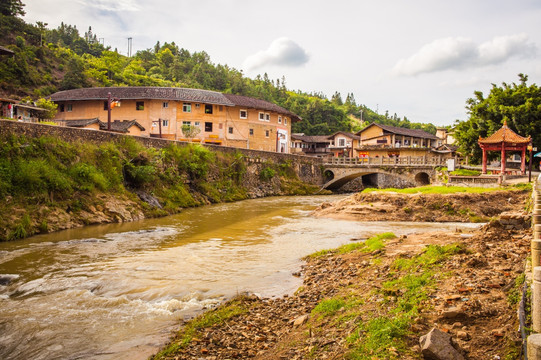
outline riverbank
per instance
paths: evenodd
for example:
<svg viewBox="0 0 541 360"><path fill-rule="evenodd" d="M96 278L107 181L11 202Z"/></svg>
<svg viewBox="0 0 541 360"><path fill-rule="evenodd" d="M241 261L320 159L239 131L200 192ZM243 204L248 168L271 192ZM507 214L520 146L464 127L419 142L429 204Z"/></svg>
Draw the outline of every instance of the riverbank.
<svg viewBox="0 0 541 360"><path fill-rule="evenodd" d="M320 188L302 181L297 174L291 162L255 161L239 152L223 152L192 144L181 146L173 144L160 149L143 146L132 137L126 136L110 142L97 144L90 141L67 142L58 137L32 137L4 135L0 140L0 241L21 239L39 233L46 233L94 224L126 222L174 214L185 208L217 203L278 195L303 195L315 193Z"/></svg>
<svg viewBox="0 0 541 360"><path fill-rule="evenodd" d="M183 325L176 337L155 359L344 359L423 359L418 339L434 327L451 336L455 347L466 359L516 359L520 350L520 339L517 329L516 308L531 236L531 230L507 230L497 219L469 234L461 231L418 234L393 238L390 234L364 242L353 242L338 249L319 252L307 258L301 272L292 276L304 276L303 284L293 296L270 299L249 295L239 297ZM521 201L511 201L506 209L521 212L525 205L524 193ZM485 194L485 200L489 201L495 194Z"/></svg>

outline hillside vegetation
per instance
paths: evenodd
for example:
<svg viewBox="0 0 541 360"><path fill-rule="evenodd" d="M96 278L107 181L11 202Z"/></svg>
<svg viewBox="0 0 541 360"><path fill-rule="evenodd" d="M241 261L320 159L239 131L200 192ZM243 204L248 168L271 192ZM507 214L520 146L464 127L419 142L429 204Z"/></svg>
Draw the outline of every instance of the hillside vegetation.
<svg viewBox="0 0 541 360"><path fill-rule="evenodd" d="M178 146L174 144L162 149L146 148L127 135L119 141L98 145L89 142L79 143L69 143L54 137L29 138L11 135L0 139L0 241L19 239L38 233L43 233L91 224L128 221L176 213L183 208L213 203L233 201L262 196L277 195L310 194L319 188L301 182L289 162L275 163L265 162L247 163L241 153L226 153L212 150L199 145Z"/></svg>
<svg viewBox="0 0 541 360"><path fill-rule="evenodd" d="M308 135L327 135L339 131L357 131L372 122L409 128L421 128L432 133L437 129L431 124L412 123L405 117L401 118L386 111L384 115L376 113L364 105L357 103L353 94L348 94L344 100L339 92L335 92L330 99L322 93L308 93L287 89L285 78L271 80L266 73L253 79L244 76L242 72L227 65L215 64L205 51L190 52L174 43L161 43L157 41L154 47L140 51L131 57L123 56L116 51L102 45L91 28L82 35L75 26L62 23L57 29L50 29L40 22L35 25L25 23L19 16L24 13L22 5L18 11L3 11L0 17L0 44L15 52L14 57L5 57L0 64L0 96L16 98L30 97L35 99L49 95L60 90L97 86L155 86L196 88L243 95L266 100L277 104L301 116L303 121L293 124L293 132L302 132ZM20 3L19 0L9 0L8 3Z"/></svg>

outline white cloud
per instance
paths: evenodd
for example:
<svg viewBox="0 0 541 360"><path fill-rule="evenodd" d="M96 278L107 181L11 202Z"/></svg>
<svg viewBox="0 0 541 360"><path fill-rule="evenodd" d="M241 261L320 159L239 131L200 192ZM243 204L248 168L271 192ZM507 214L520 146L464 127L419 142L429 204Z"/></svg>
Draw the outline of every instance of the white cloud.
<svg viewBox="0 0 541 360"><path fill-rule="evenodd" d="M82 5L96 8L100 10L117 12L122 11L139 11L140 7L135 0L113 0L115 1L107 0L90 0L92 1L84 0L79 1Z"/></svg>
<svg viewBox="0 0 541 360"><path fill-rule="evenodd" d="M533 56L536 51L535 45L529 42L528 35L524 34L517 34L508 36L496 37L489 41L478 45L472 40L468 38L454 37L439 39L423 46L417 53L406 59L402 59L398 61L391 72L396 75L417 75L423 73L442 71L452 69L463 69L503 63L513 57L523 58Z"/></svg>
<svg viewBox="0 0 541 360"><path fill-rule="evenodd" d="M248 57L244 62L243 67L249 70L253 70L267 66L280 66L297 67L303 65L309 61L309 56L305 50L298 44L286 37L276 39L272 42L268 49L260 51L255 54Z"/></svg>

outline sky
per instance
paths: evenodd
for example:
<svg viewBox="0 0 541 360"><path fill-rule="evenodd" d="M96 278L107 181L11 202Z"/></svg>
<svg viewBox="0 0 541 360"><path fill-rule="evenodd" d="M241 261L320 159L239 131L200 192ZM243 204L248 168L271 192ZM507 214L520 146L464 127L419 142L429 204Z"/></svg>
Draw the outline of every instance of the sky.
<svg viewBox="0 0 541 360"><path fill-rule="evenodd" d="M271 80L285 77L287 89L323 93L330 98L337 90L345 100L347 93L353 93L356 101L381 114L405 116L412 122L432 123L438 126L452 125L457 120L467 120L466 101L476 90L488 94L493 84L518 83L518 73L528 74L530 84L541 84L541 0L315 0L53 0L24 0L26 14L24 18L28 23L45 22L48 28L57 28L61 22L76 26L82 35L91 26L94 34L103 39L104 44L126 55L128 50L128 38L132 37L132 53L152 47L157 43L172 42L190 51L206 51L215 64L226 64L253 78L266 72Z"/></svg>

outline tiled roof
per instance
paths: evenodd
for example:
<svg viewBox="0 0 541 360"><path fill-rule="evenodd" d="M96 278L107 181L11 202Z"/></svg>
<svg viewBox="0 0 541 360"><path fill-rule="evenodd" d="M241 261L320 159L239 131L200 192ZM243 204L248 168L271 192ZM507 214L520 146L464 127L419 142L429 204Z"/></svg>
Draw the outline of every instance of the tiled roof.
<svg viewBox="0 0 541 360"><path fill-rule="evenodd" d="M191 102L195 102L231 106L235 105L222 94L218 92L205 90L184 88L146 87L95 87L93 88L84 88L61 91L53 94L48 98L53 101L66 101L89 100L107 100L109 91L112 97L122 100L138 100L149 99L172 100Z"/></svg>
<svg viewBox="0 0 541 360"><path fill-rule="evenodd" d="M410 129L379 124L373 123L357 133L358 134L362 133L363 131L372 126L377 126L384 130L384 131L399 135L407 136L426 139L431 139L435 140L440 139L434 135L422 130L416 129Z"/></svg>
<svg viewBox="0 0 541 360"><path fill-rule="evenodd" d="M348 137L354 139L359 140L361 139L360 136L347 132L341 131L339 131L329 136L329 138L334 138L336 135L341 134Z"/></svg>
<svg viewBox="0 0 541 360"><path fill-rule="evenodd" d="M503 126L500 129L490 136L484 139L480 137L478 141L481 144L492 144L505 142L506 143L523 144L531 142L531 137L526 138L521 136L517 134L507 126L507 122L505 121Z"/></svg>
<svg viewBox="0 0 541 360"><path fill-rule="evenodd" d="M300 121L301 119L299 116L273 103L267 101L244 96L240 95L228 94L223 94L226 98L236 105L236 106L263 110L270 111L287 115L291 117L293 121Z"/></svg>
<svg viewBox="0 0 541 360"><path fill-rule="evenodd" d="M296 134L292 134L291 137L294 140L298 140L302 141L306 143L330 143L331 141L329 136L325 135L321 136L322 135L312 136L300 135Z"/></svg>
<svg viewBox="0 0 541 360"><path fill-rule="evenodd" d="M83 127L96 123L100 123L100 122L98 118L94 118L92 119L86 119L70 120L66 120L65 124L69 127Z"/></svg>
<svg viewBox="0 0 541 360"><path fill-rule="evenodd" d="M0 55L13 55L14 53L13 51L9 49L2 46L0 46Z"/></svg>
<svg viewBox="0 0 541 360"><path fill-rule="evenodd" d="M122 121L118 120L114 120L111 124L111 131L118 132L127 133L132 126L137 126L142 132L146 129L135 120L124 120ZM108 124L109 123L100 121L99 123L100 125L100 130L107 130L108 128Z"/></svg>

